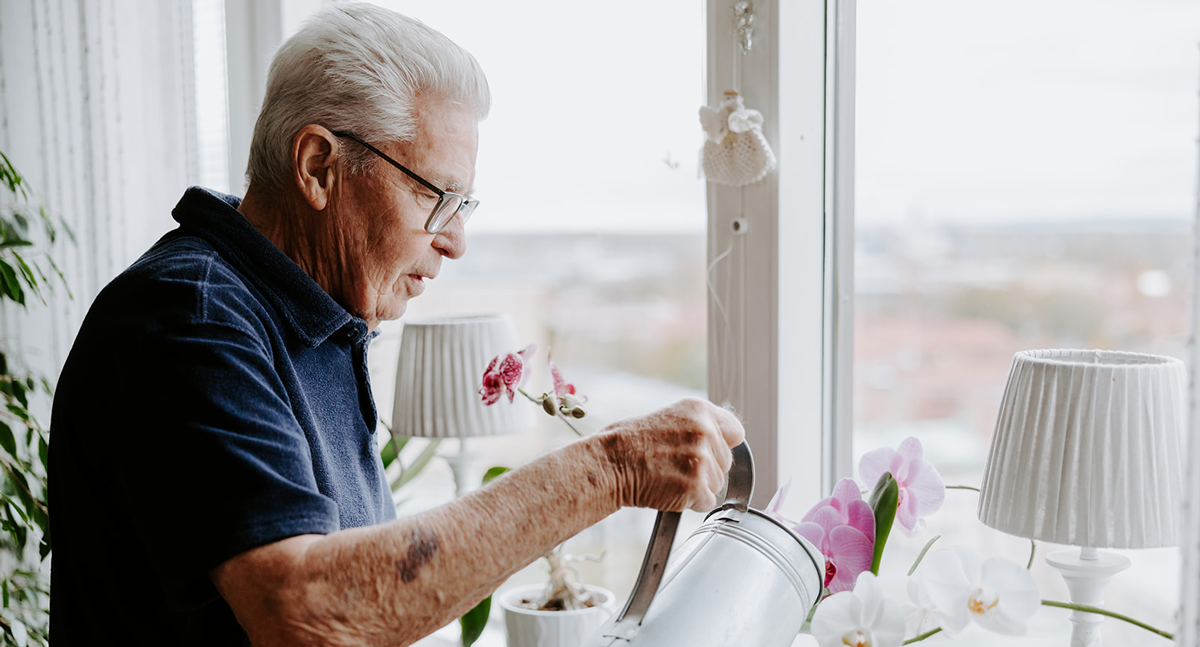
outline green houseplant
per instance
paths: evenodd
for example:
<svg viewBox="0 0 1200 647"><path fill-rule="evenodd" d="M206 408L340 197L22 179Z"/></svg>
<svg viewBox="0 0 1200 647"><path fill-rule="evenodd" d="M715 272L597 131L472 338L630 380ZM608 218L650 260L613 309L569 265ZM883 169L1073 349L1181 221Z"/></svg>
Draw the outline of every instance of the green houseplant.
<svg viewBox="0 0 1200 647"><path fill-rule="evenodd" d="M41 397L47 401L52 391L48 380L25 369L18 350L0 343L0 392L4 406L0 413L0 530L0 633L4 645L48 645L49 603L48 569L43 568L51 552L47 479L48 433L31 411ZM39 198L6 155L0 151L0 263L0 302L7 301L6 307L28 308L33 298L45 305L45 294L56 280L65 285L62 273L47 252L33 243L35 228L39 226L47 243L55 242L59 229Z"/></svg>

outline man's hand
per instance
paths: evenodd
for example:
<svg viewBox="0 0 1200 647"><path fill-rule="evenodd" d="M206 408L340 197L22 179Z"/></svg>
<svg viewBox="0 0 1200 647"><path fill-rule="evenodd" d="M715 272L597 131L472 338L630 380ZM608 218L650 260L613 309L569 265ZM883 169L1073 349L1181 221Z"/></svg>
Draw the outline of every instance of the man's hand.
<svg viewBox="0 0 1200 647"><path fill-rule="evenodd" d="M614 467L619 505L678 511L687 508L701 512L713 509L732 461L730 448L744 442L744 429L740 421L729 411L701 399L689 398L649 414L624 420L610 426L596 438Z"/></svg>

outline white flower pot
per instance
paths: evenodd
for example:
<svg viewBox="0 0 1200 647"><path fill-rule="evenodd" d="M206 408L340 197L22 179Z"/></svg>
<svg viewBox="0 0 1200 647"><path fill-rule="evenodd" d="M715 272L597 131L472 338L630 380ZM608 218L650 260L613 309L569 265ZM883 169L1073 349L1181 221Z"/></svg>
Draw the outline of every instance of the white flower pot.
<svg viewBox="0 0 1200 647"><path fill-rule="evenodd" d="M520 600L538 597L545 589L544 583L514 588L500 596L499 603L504 612L508 647L579 647L614 613L614 597L611 591L595 586L585 586L593 594L598 602L596 606L585 609L566 611L538 611L517 606Z"/></svg>

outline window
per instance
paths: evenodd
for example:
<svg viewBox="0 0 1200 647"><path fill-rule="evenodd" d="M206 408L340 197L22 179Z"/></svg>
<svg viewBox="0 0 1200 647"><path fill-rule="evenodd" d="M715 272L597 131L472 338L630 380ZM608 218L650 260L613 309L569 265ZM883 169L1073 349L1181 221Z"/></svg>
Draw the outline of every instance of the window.
<svg viewBox="0 0 1200 647"><path fill-rule="evenodd" d="M865 2L858 10L855 254L854 455L916 435L948 483L979 486L1012 353L1034 348L1105 348L1187 358L1196 157L1196 30L1200 8L1188 3L1119 1L984 4L922 0L896 5ZM1178 550L1126 551L1135 564L1106 590L1106 605L1159 627L1172 627L1177 594ZM914 556L926 539L940 533L945 544L971 544L986 554L1026 560L1029 542L1002 535L975 521L976 494L952 491L924 537L889 544L890 560ZM1067 600L1062 578L1041 559L1053 546L1040 546L1033 569L1044 598ZM1071 628L1065 612L1043 609L1030 630L1066 641ZM1143 645L1159 638L1112 620L1103 624L1106 642ZM1008 644L980 631L971 644Z"/></svg>

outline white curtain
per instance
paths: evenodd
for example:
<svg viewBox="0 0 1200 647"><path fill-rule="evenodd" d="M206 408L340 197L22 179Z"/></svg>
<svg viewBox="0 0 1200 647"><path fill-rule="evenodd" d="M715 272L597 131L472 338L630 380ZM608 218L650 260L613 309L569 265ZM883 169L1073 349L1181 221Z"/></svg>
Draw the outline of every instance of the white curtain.
<svg viewBox="0 0 1200 647"><path fill-rule="evenodd" d="M192 10L192 0L5 0L0 3L0 147L40 193L51 213L62 218L76 235L73 243L61 236L52 251L74 298L61 288L55 290L48 306L32 303L28 314L6 303L0 322L4 344L53 381L62 365L87 308L101 288L174 224L169 212L186 188L198 180Z"/></svg>

